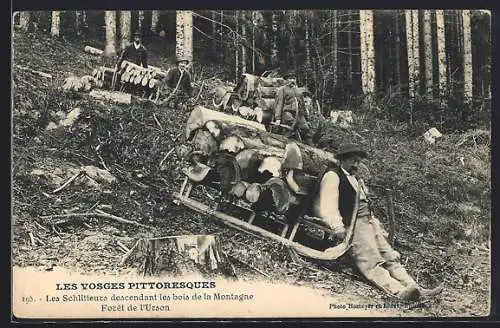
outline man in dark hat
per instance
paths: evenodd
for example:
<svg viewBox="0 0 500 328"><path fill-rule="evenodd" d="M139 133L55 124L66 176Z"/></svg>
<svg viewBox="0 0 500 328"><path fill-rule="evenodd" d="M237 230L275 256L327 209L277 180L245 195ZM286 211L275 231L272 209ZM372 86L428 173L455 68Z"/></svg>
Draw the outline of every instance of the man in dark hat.
<svg viewBox="0 0 500 328"><path fill-rule="evenodd" d="M184 57L179 57L176 62L177 66L169 70L165 79L165 82L167 86L181 96L190 97L192 94L191 77L188 68L190 63L188 59Z"/></svg>
<svg viewBox="0 0 500 328"><path fill-rule="evenodd" d="M362 160L369 156L360 146L353 144L342 145L336 154L336 158L339 163L328 168L320 178L320 187L313 205L313 214L322 219L332 230L335 237L343 239L346 233L345 227L350 226L353 212L357 211L352 240L351 254L357 267L362 275L379 288L403 300L416 300L423 296L432 296L441 292L442 286L429 290L420 287L400 263L400 254L392 248L386 239L387 234L379 220L373 216L369 208L366 187L361 179L355 176Z"/></svg>
<svg viewBox="0 0 500 328"><path fill-rule="evenodd" d="M134 34L134 42L130 45L125 48L122 53L118 61L117 66L119 68L121 67L121 63L126 60L138 65L142 65L146 69L148 66L148 61L147 50L142 43L142 37L140 32L136 31Z"/></svg>
<svg viewBox="0 0 500 328"><path fill-rule="evenodd" d="M306 108L302 92L297 88L296 77L294 71L287 71L283 77L285 80L285 85L279 88L276 95L274 114L274 120L275 124L282 124L292 127L291 136L298 131L303 142L307 144L312 144L312 137L310 131L310 125L308 121L309 114Z"/></svg>

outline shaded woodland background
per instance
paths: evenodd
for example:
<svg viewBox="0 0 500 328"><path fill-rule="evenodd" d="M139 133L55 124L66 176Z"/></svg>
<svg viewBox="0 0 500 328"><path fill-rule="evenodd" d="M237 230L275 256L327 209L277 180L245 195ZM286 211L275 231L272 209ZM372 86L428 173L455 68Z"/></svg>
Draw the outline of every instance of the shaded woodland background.
<svg viewBox="0 0 500 328"><path fill-rule="evenodd" d="M331 109L362 108L382 118L406 122L413 126L422 122L435 125L442 130L460 130L488 124L491 102L491 12L484 10L313 10L236 11L224 10L199 10L195 11L135 11L35 12L15 15L15 22L27 29L39 29L68 40L81 39L93 40L107 49L107 54L113 56L130 43L130 36L133 31L142 30L147 47L185 43L179 33L179 17L189 17L184 30L191 39L188 46L194 65L209 63L220 67L220 76L229 81L235 81L244 72L259 75L268 70L284 71L292 69L297 72L299 84L307 86L320 102L323 116L328 116ZM171 50L164 54L166 58L174 56Z"/></svg>

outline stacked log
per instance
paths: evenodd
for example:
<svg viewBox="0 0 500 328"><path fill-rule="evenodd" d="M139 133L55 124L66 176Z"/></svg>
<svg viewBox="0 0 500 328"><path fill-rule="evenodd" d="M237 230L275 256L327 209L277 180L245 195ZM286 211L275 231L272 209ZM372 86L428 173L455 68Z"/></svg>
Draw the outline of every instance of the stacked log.
<svg viewBox="0 0 500 328"><path fill-rule="evenodd" d="M245 73L241 77L238 83L234 88L228 87L219 87L214 97L214 108L226 110L230 107L234 115L237 115L249 120L255 121L267 125L272 121L274 113L276 98L279 88L285 85L285 79L278 77L263 77ZM310 100L309 93L306 87L299 87L299 93L303 94L305 98ZM313 101L305 101L310 107Z"/></svg>
<svg viewBox="0 0 500 328"><path fill-rule="evenodd" d="M110 68L105 66L101 66L95 69L94 69L92 73L92 77L96 80L96 86L99 88L109 88L111 85L115 71L113 68Z"/></svg>
<svg viewBox="0 0 500 328"><path fill-rule="evenodd" d="M129 84L130 85L140 86L145 89L156 89L159 85L160 81L166 77L168 73L157 67L149 65L147 69L143 67L128 61L123 61L118 69L118 74L121 84L125 85Z"/></svg>
<svg viewBox="0 0 500 328"><path fill-rule="evenodd" d="M89 91L95 86L97 86L97 81L93 76L87 75L80 77L75 76L71 76L65 79L62 86L63 90L70 91L78 91L76 92L83 91L87 92Z"/></svg>
<svg viewBox="0 0 500 328"><path fill-rule="evenodd" d="M298 142L292 141L283 136L267 132L262 124L245 120L239 117L197 106L191 113L186 126L186 136L192 147L194 153L203 155L195 158L191 158L191 166L187 171L193 170L201 165L209 168L206 176L216 180L223 195L228 197L238 198L246 202L253 209L259 211L271 211L285 215L307 200L305 196L311 191L314 183L325 167L336 162L333 154ZM294 171L300 173L299 179L294 179ZM202 181L209 183L214 181Z"/></svg>

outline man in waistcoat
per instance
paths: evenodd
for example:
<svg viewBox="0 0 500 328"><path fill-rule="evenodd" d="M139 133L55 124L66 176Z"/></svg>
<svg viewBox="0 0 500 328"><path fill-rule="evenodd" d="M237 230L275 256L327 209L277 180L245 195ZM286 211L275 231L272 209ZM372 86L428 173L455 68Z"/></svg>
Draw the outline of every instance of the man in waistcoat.
<svg viewBox="0 0 500 328"><path fill-rule="evenodd" d="M392 248L386 239L387 234L379 220L373 216L369 208L366 188L362 180L357 178L355 174L362 159L367 158L367 153L358 146L353 144L347 144L340 147L336 155L339 164L330 166L320 179L320 187L313 205L313 214L322 219L331 229L335 238L344 239L346 232L346 227L350 226L353 213L357 208L356 219L352 239L351 255L360 273L375 286L396 297L403 300L416 300L423 296L434 296L442 291L442 285L430 290L420 287L400 263L400 254Z"/></svg>

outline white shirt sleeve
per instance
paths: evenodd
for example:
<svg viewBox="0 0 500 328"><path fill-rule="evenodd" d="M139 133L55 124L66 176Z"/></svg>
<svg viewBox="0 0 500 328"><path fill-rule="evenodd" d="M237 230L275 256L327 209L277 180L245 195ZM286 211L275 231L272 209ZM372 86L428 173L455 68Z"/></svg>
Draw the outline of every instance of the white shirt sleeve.
<svg viewBox="0 0 500 328"><path fill-rule="evenodd" d="M340 180L338 176L335 172L330 171L325 174L321 182L319 194L314 205L314 215L318 217L328 224L333 231L340 231L345 229L339 209L339 188Z"/></svg>

